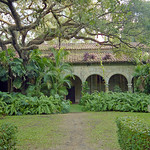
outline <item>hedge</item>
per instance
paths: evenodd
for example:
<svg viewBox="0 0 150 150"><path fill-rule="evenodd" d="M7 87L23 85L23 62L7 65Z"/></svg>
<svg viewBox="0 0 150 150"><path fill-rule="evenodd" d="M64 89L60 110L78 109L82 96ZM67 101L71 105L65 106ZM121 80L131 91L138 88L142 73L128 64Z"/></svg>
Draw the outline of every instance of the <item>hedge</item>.
<svg viewBox="0 0 150 150"><path fill-rule="evenodd" d="M117 133L118 135L118 141L120 145L121 150L150 150L150 127L137 118L129 117L121 117L116 119L118 120L116 121L118 129Z"/></svg>
<svg viewBox="0 0 150 150"><path fill-rule="evenodd" d="M16 135L17 131L17 127L15 125L8 123L4 123L6 124L2 124L0 128L0 150L13 150L17 149L15 148L17 139Z"/></svg>

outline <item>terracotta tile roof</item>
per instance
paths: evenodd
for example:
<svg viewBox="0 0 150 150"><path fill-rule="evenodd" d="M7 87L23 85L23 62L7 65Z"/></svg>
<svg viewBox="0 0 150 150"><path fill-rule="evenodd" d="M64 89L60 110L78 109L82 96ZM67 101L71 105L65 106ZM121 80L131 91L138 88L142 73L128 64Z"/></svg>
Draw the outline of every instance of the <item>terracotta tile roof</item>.
<svg viewBox="0 0 150 150"><path fill-rule="evenodd" d="M64 47L64 49L70 51L69 55L68 55L64 61L67 62L75 64L78 63L100 63L101 61L104 62L114 62L118 63L125 62L133 62L133 59L128 57L129 56L123 55L118 57L114 54L112 53L111 48L110 46L102 46L98 45L95 43L69 43L65 44L61 44L61 47L65 46ZM59 50L58 45L55 45L51 46L47 44L42 44L41 47L42 51L44 56L49 57L50 57L51 53L50 51L50 47L54 47ZM85 51L82 51L83 50Z"/></svg>
<svg viewBox="0 0 150 150"><path fill-rule="evenodd" d="M108 63L113 62L119 63L128 62L133 62L133 59L127 56L123 55L118 57L114 54L110 53L88 53L88 57L85 57L86 53L70 53L64 60L65 62L74 63L72 64L83 63L100 63L101 61L104 62L110 62ZM45 54L43 54L44 56L49 57L50 57L51 53L47 54L49 53Z"/></svg>
<svg viewBox="0 0 150 150"><path fill-rule="evenodd" d="M129 62L133 61L132 59L124 55L117 57L113 54L107 53L88 53L89 55L90 56L85 58L85 54L72 54L68 55L68 56L65 61L71 63L100 63L101 61L104 62L119 62L117 63L122 62ZM93 56L95 57L92 57ZM108 56L110 57L107 57Z"/></svg>
<svg viewBox="0 0 150 150"><path fill-rule="evenodd" d="M100 49L104 50L108 50L112 48L111 46L102 46L96 43L62 43L60 47L65 49L66 50L96 50ZM39 46L39 49L43 50L47 50L51 47L53 47L57 49L59 49L59 45L57 44L58 45L54 44L56 45L42 44Z"/></svg>

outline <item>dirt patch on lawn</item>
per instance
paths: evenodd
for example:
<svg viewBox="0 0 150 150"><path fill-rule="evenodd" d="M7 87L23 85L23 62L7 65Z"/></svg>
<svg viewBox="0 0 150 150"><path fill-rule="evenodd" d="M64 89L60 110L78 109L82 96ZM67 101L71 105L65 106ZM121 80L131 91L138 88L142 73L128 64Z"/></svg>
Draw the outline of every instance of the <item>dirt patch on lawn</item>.
<svg viewBox="0 0 150 150"><path fill-rule="evenodd" d="M94 145L91 145L91 143L89 143L89 138L87 134L88 127L87 126L87 121L88 121L87 117L88 117L87 113L68 113L70 114L66 114L62 115L63 118L63 122L60 126L60 128L64 134L64 142L56 147L56 148L50 150L95 150Z"/></svg>

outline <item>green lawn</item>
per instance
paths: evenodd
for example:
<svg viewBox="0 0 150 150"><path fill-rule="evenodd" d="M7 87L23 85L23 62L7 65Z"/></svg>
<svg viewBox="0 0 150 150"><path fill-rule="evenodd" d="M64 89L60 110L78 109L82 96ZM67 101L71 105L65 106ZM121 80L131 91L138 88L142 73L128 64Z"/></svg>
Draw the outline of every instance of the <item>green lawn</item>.
<svg viewBox="0 0 150 150"><path fill-rule="evenodd" d="M32 150L37 149L41 150L45 149L45 150L55 146L64 142L65 137L64 136L64 132L60 125L63 124L63 119L66 115L61 114L63 115L59 115L53 114L55 115L39 115L17 116L7 116L2 119L0 119L0 125L3 123L9 122L15 124L18 128L17 138L18 138L17 148L20 150ZM95 150L97 147L97 150L101 149L106 150L119 150L119 147L117 139L117 135L116 133L117 129L115 121L117 117L124 116L136 116L143 120L145 122L150 125L150 113L139 113L117 112L87 112L85 116L85 120L86 124L85 125L86 133L88 141L87 142L93 144L91 145L96 145ZM78 105L72 105L71 112L80 112L82 108ZM99 145L99 147L96 146Z"/></svg>
<svg viewBox="0 0 150 150"><path fill-rule="evenodd" d="M82 106L78 104L71 104L70 111L71 112L82 112Z"/></svg>

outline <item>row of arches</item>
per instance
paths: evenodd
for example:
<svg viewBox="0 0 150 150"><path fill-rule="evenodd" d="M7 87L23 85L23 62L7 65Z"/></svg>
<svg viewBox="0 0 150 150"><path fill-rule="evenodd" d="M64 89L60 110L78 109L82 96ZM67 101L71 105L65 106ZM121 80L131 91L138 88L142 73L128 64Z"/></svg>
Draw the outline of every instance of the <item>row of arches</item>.
<svg viewBox="0 0 150 150"><path fill-rule="evenodd" d="M91 94L92 93L95 91L104 91L104 92L108 90L113 92L117 90L120 91L124 92L129 90L129 85L127 80L125 76L120 74L115 74L110 77L107 84L106 83L105 79L101 76L97 74L94 74L87 77L86 81L88 82L89 90L88 92ZM75 76L74 80L73 78L71 79L72 85L73 86L69 89L68 90L68 96L67 94L66 99L70 99L73 103L78 103L81 97L82 85L82 81L79 77L75 75ZM6 92L8 88L7 86L7 82L0 82L0 91ZM132 90L134 90L134 79L133 77L130 87L132 84Z"/></svg>
<svg viewBox="0 0 150 150"><path fill-rule="evenodd" d="M97 74L92 74L94 75L90 75L86 80L88 82L89 90L88 92L91 94L92 93L95 91L104 91L104 92L108 90L113 92L120 91L124 92L129 90L129 85L127 80L125 76L121 74L116 74L112 75L109 79L108 84L106 84L105 79L101 76ZM73 103L79 102L81 95L82 86L82 82L80 78L77 76L76 75L74 79L71 79L72 84L72 88L70 89L68 89L68 96L67 94L66 99L70 99ZM134 81L132 78L132 86ZM133 86L132 87L133 90Z"/></svg>

